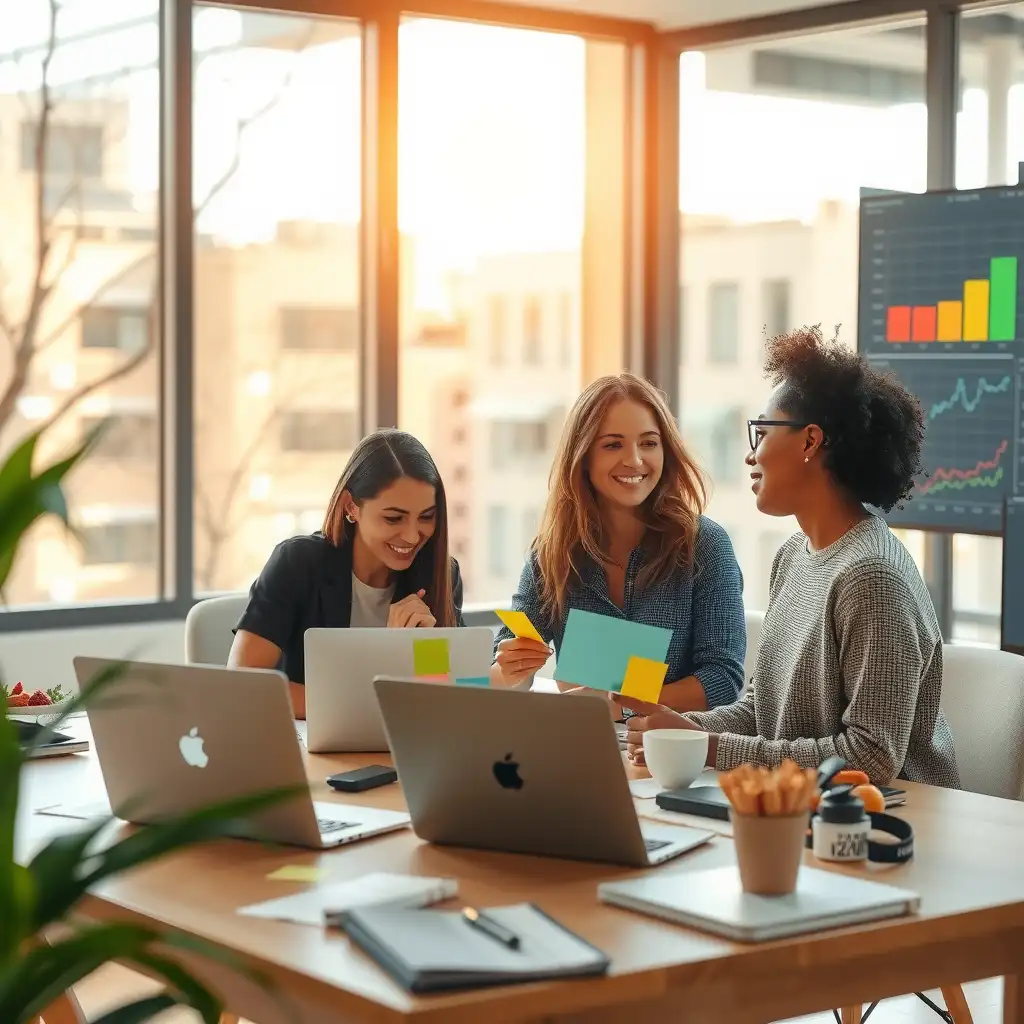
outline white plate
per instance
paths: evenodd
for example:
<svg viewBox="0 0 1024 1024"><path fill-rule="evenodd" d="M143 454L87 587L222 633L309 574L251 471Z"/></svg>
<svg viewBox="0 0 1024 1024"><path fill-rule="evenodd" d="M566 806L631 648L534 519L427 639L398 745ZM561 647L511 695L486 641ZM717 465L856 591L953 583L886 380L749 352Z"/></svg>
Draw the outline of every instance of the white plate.
<svg viewBox="0 0 1024 1024"><path fill-rule="evenodd" d="M8 717L37 720L43 720L49 717L56 717L64 710L68 700L53 704L37 706L7 707L7 713Z"/></svg>

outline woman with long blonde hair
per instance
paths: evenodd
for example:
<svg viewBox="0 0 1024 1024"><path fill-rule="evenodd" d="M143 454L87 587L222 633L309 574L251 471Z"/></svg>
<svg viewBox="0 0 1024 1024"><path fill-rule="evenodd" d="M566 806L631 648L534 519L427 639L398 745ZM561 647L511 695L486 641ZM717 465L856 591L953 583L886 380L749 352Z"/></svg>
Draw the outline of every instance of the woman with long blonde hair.
<svg viewBox="0 0 1024 1024"><path fill-rule="evenodd" d="M647 381L628 373L598 379L580 395L567 417L550 477L549 494L542 522L511 606L526 613L545 641L559 649L570 609L574 608L670 629L673 634L668 653L669 671L660 702L679 711L704 710L734 702L742 689L746 640L742 601L742 578L727 532L703 514L707 494L701 471L689 454L663 396ZM497 686L527 686L552 653L546 643L515 637L505 628L498 634L491 680Z"/></svg>

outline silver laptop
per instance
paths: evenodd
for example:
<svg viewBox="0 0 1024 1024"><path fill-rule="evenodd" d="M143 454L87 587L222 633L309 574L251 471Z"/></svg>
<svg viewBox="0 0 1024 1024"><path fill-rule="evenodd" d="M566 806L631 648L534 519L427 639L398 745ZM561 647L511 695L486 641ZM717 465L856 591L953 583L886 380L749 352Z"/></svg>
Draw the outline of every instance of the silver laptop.
<svg viewBox="0 0 1024 1024"><path fill-rule="evenodd" d="M378 677L374 683L395 764L417 836L434 843L597 861L642 867L662 863L710 840L713 832L638 820L606 699L494 689L431 685L417 681Z"/></svg>
<svg viewBox="0 0 1024 1024"><path fill-rule="evenodd" d="M307 735L308 751L316 753L351 752L381 752L389 749L373 689L374 676L416 677L416 642L426 640L447 640L451 678L487 677L493 660L494 632L486 627L431 629L319 628L307 629L304 638Z"/></svg>
<svg viewBox="0 0 1024 1024"><path fill-rule="evenodd" d="M179 666L126 662L122 674L88 711L93 740L111 808L116 816L139 825L156 822L218 802L281 788L302 787L300 793L241 824L236 835L314 848L333 847L404 827L410 821L406 813L328 802L315 804L309 791L304 759L294 722L284 674L269 670L241 670L201 666ZM80 687L117 661L78 656L73 662Z"/></svg>

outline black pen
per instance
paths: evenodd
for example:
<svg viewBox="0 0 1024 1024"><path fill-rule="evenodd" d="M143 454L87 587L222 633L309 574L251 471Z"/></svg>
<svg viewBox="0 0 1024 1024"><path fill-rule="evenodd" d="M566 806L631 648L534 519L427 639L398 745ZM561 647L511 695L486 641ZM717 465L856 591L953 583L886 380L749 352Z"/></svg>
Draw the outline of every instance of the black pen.
<svg viewBox="0 0 1024 1024"><path fill-rule="evenodd" d="M512 950L518 950L520 946L519 937L503 925L472 907L465 907L462 912L463 917L470 926L478 929Z"/></svg>

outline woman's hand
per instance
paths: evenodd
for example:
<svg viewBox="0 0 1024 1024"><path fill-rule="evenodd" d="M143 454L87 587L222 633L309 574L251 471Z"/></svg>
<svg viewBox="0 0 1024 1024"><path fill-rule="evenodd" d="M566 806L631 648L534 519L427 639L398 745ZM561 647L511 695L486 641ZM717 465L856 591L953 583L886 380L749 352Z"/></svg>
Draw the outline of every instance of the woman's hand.
<svg viewBox="0 0 1024 1024"><path fill-rule="evenodd" d="M627 754L634 765L645 765L643 740L645 732L656 729L689 729L699 731L697 727L676 712L666 708L657 707L651 714L638 713L627 720Z"/></svg>
<svg viewBox="0 0 1024 1024"><path fill-rule="evenodd" d="M390 605L387 628L413 628L420 627L428 628L436 626L436 620L423 600L425 590L420 590Z"/></svg>
<svg viewBox="0 0 1024 1024"><path fill-rule="evenodd" d="M545 644L529 638L512 638L502 641L498 646L494 666L492 672L492 682L500 686L513 686L529 678L545 665L552 653L550 648Z"/></svg>

